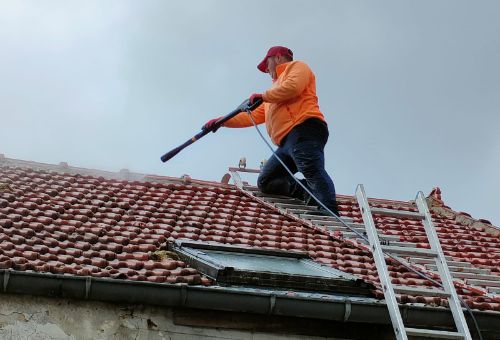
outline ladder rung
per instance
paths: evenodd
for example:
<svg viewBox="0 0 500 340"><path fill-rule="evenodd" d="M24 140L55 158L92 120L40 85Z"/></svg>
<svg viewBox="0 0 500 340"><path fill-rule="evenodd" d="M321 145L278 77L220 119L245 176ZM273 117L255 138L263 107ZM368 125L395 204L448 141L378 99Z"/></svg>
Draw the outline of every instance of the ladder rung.
<svg viewBox="0 0 500 340"><path fill-rule="evenodd" d="M347 219L343 217L341 218L346 221L345 222L345 224L337 220L324 220L313 218L311 220L312 223L319 225L333 227L345 227L346 223L349 227L358 228L362 228L364 231L365 227L364 224L360 223L353 223L349 218Z"/></svg>
<svg viewBox="0 0 500 340"><path fill-rule="evenodd" d="M405 328L407 335L413 336L428 337L434 338L451 339L465 339L465 338L464 334L456 332L442 331L433 330L427 329L409 328Z"/></svg>
<svg viewBox="0 0 500 340"><path fill-rule="evenodd" d="M443 290L424 288L420 288L408 286L394 285L393 284L393 288L395 292L395 293L402 294L418 295L425 296L449 297L451 295Z"/></svg>
<svg viewBox="0 0 500 340"><path fill-rule="evenodd" d="M228 171L229 170L231 172L236 172L253 173L260 173L261 171L262 170L258 169L243 168L237 167L239 168L233 167L229 167Z"/></svg>
<svg viewBox="0 0 500 340"><path fill-rule="evenodd" d="M490 287L500 287L500 282L498 281L487 280L479 279L465 279L466 283L473 285L483 286Z"/></svg>
<svg viewBox="0 0 500 340"><path fill-rule="evenodd" d="M318 225L334 228L345 228L346 226L362 230L366 230L363 224L355 223L348 221L350 220L345 220L345 223L342 223L337 220L335 221L311 219L311 222Z"/></svg>
<svg viewBox="0 0 500 340"><path fill-rule="evenodd" d="M295 209L312 211L316 211L318 209L314 206L308 206L304 204L296 203L275 203L275 205L281 208L286 209Z"/></svg>
<svg viewBox="0 0 500 340"><path fill-rule="evenodd" d="M398 247L396 246L382 246L382 250L389 253L401 255L414 256L418 256L429 257L433 258L437 257L437 253L431 249L421 248Z"/></svg>
<svg viewBox="0 0 500 340"><path fill-rule="evenodd" d="M279 209L285 210L289 213L291 213L295 215L299 216L303 214L306 214L311 211L310 210L302 209L291 209L281 208Z"/></svg>
<svg viewBox="0 0 500 340"><path fill-rule="evenodd" d="M477 275L476 279L481 279L480 275L484 276L484 279L500 280L500 276L490 275L491 271L488 269L469 267L461 267L450 265L447 261L448 265L449 272L454 276L459 277L463 276L464 277L470 276L472 274ZM428 264L427 268L434 271L437 271L437 265L433 264Z"/></svg>
<svg viewBox="0 0 500 340"><path fill-rule="evenodd" d="M348 223L348 226L352 227L352 231L346 227L339 226L321 225L327 228L325 229L332 232L337 231L342 232L344 237L349 238L353 237L358 239L360 236L354 233L353 230L357 231L360 234L366 237L366 232L365 228L356 227L357 224ZM392 244L397 245L399 242L399 236L391 235L379 234L379 239L381 242L381 244Z"/></svg>
<svg viewBox="0 0 500 340"><path fill-rule="evenodd" d="M336 231L349 232L354 230L362 234L366 233L365 232L365 229L361 228L351 227L351 229L350 229L346 227L338 226L320 225L322 227L326 228L326 230L332 231Z"/></svg>
<svg viewBox="0 0 500 340"><path fill-rule="evenodd" d="M488 291L495 294L500 294L500 287L488 287Z"/></svg>
<svg viewBox="0 0 500 340"><path fill-rule="evenodd" d="M378 233L380 241L381 240L385 240L391 242L399 242L400 238L400 237L396 235L382 234Z"/></svg>
<svg viewBox="0 0 500 340"><path fill-rule="evenodd" d="M465 268L469 268L473 267L471 263L465 262L461 262L449 260L445 255L445 258L447 258L447 262L448 266L455 266ZM410 262L414 263L427 265L430 264L435 264L436 263L434 259L411 258L410 258Z"/></svg>
<svg viewBox="0 0 500 340"><path fill-rule="evenodd" d="M421 213L409 211L399 210L380 208L371 208L372 215L373 214L377 214L389 216L394 217L410 218L414 219L423 220L425 219L425 215L421 214Z"/></svg>
<svg viewBox="0 0 500 340"><path fill-rule="evenodd" d="M294 198L281 198L271 197L267 197L264 199L268 202L273 203L277 203L300 204L304 202Z"/></svg>
<svg viewBox="0 0 500 340"><path fill-rule="evenodd" d="M333 216L329 216L325 215L326 216L310 214L304 213L306 214L301 214L300 217L304 219L319 221L338 221L338 219L337 218ZM344 222L348 223L352 223L353 219L349 217L345 217L341 216L341 218Z"/></svg>
<svg viewBox="0 0 500 340"><path fill-rule="evenodd" d="M404 247L408 248L409 247L415 249L417 245L417 243L406 242L394 241L390 241L389 245L394 246L400 247ZM379 238L382 238L380 235L379 236Z"/></svg>
<svg viewBox="0 0 500 340"><path fill-rule="evenodd" d="M453 271L449 273L451 273L452 277L462 279L462 280L466 279L474 279L486 281L491 282L496 282L496 283L500 282L500 276L494 275L482 274L462 272L457 272Z"/></svg>

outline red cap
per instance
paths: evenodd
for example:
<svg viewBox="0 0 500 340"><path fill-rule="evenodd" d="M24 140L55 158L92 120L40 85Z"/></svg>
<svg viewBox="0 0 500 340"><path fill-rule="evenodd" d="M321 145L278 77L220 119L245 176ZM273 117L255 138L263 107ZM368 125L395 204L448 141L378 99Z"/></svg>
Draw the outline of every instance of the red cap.
<svg viewBox="0 0 500 340"><path fill-rule="evenodd" d="M261 71L265 73L266 73L267 69L267 60L268 58L273 56L282 55L287 56L291 58L293 57L293 53L289 48L281 46L274 46L269 49L266 55L262 61L258 64L257 68Z"/></svg>

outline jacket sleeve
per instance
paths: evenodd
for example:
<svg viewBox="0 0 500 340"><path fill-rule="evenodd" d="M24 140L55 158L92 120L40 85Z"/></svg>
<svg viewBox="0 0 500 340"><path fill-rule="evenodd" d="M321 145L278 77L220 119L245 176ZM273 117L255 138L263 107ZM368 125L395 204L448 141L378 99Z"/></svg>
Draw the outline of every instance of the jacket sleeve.
<svg viewBox="0 0 500 340"><path fill-rule="evenodd" d="M310 79L311 70L306 63L297 61L291 64L283 81L279 85L272 87L263 93L263 99L265 102L276 103L282 102L298 96L304 91Z"/></svg>
<svg viewBox="0 0 500 340"><path fill-rule="evenodd" d="M235 128L241 128L246 127L253 126L252 121L246 111L240 113L231 119L227 121L223 124L224 127ZM260 104L256 109L254 109L251 113L254 120L256 124L261 124L265 122L265 115L264 104Z"/></svg>

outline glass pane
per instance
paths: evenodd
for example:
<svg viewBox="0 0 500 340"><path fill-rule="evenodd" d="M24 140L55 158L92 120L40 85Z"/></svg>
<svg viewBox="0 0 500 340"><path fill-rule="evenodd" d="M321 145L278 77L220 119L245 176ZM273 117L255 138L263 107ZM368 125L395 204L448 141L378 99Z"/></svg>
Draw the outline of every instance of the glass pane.
<svg viewBox="0 0 500 340"><path fill-rule="evenodd" d="M341 277L343 273L332 268L322 267L309 260L270 256L247 254L209 250L199 250L214 259L223 266L232 267L239 270L246 271L252 271L267 272L283 274L311 276L333 278Z"/></svg>

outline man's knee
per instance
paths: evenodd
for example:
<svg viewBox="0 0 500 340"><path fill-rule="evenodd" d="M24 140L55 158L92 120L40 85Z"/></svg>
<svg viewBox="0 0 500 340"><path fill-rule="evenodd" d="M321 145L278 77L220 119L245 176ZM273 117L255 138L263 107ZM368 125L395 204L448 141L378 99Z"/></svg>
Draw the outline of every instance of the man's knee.
<svg viewBox="0 0 500 340"><path fill-rule="evenodd" d="M284 194L288 188L287 185L286 181L285 181L281 178L269 176L260 176L257 180L257 185L260 191L267 194Z"/></svg>

